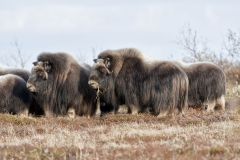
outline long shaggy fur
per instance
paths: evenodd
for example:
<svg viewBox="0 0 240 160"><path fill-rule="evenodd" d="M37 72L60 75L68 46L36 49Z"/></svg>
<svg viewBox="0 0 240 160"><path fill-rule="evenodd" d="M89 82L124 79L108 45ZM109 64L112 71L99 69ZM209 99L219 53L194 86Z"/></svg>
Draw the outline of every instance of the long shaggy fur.
<svg viewBox="0 0 240 160"><path fill-rule="evenodd" d="M6 69L0 68L0 76L7 75L7 74L11 74L21 77L25 82L26 83L29 78L30 74L30 72L26 70L22 69L14 68L10 69ZM28 91L32 98L31 99L31 104L29 110L29 114L36 116L40 116L43 115L43 110L39 104L37 102L33 95Z"/></svg>
<svg viewBox="0 0 240 160"><path fill-rule="evenodd" d="M179 64L181 68L185 71L189 79L188 104L191 107L203 107L209 110L213 110L215 106L220 106L223 110L225 107L225 100L224 98L226 90L225 89L226 82L226 78L224 73L222 69L216 65L211 63L201 62L203 63L194 63L188 66L186 66Z"/></svg>
<svg viewBox="0 0 240 160"><path fill-rule="evenodd" d="M38 100L43 107L46 115L50 114L57 115L66 115L69 109L74 109L77 115L86 115L91 116L95 114L96 108L96 95L93 89L88 86L88 79L90 72L90 66L81 66L75 61L73 57L65 53L43 53L38 56L37 61L40 62L47 62L50 67L47 71L48 77L46 81L38 80L34 81L36 73L34 69L33 69L30 77L28 83L33 85L36 87L37 91L36 95Z"/></svg>
<svg viewBox="0 0 240 160"><path fill-rule="evenodd" d="M23 114L27 115L28 113L29 108L32 102L32 98L30 93L27 89L25 80L18 76L10 74L8 74L0 76L0 112L2 113L19 114Z"/></svg>
<svg viewBox="0 0 240 160"><path fill-rule="evenodd" d="M158 115L161 113L172 113L176 108L180 113L185 108L187 103L188 87L188 80L186 74L177 66L170 62L165 61L163 62L157 62L149 63L145 62L143 56L138 50L129 48L131 49L108 50L103 52L98 55L98 59L108 59L108 63L105 63L111 74L107 76L103 80L98 80L99 76L94 78L94 74L100 67L101 69L101 64L96 64L92 72L90 79L96 80L100 82L100 88L104 88L101 90L106 90L103 94L104 99L108 102L109 101L118 109L118 105L125 104L130 107L130 112L145 112L147 108L156 115Z"/></svg>

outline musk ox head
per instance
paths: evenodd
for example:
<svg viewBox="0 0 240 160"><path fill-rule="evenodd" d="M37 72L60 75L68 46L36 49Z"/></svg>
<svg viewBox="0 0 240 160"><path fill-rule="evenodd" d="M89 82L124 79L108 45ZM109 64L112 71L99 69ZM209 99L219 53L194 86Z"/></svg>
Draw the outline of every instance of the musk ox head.
<svg viewBox="0 0 240 160"><path fill-rule="evenodd" d="M132 62L134 63L136 59L137 60L143 61L141 60L144 59L144 58L141 52L138 50L134 48L123 48L125 49L110 50L106 50L102 52L98 55L98 59L94 61L96 61L100 59L102 59L102 61L109 71L113 73L112 76L115 77L116 77L122 68L125 62L131 60L131 64ZM135 60L133 60L134 58Z"/></svg>
<svg viewBox="0 0 240 160"><path fill-rule="evenodd" d="M41 89L39 88L43 87L42 83L44 83L48 78L48 73L50 72L51 68L51 67L48 62L34 62L33 64L34 66L31 71L31 73L29 78L27 82L27 87L30 92L36 93Z"/></svg>
<svg viewBox="0 0 240 160"><path fill-rule="evenodd" d="M101 61L109 71L113 73L112 76L115 77L117 76L122 67L123 63L123 58L122 54L124 53L124 50L108 50L101 52L98 56L98 57L97 61L101 60Z"/></svg>
<svg viewBox="0 0 240 160"><path fill-rule="evenodd" d="M112 72L108 69L106 65L108 65L106 61L103 59L95 59L94 61L95 63L93 67L92 68L89 78L88 84L94 89L101 89L99 90L103 91L107 88L108 88L107 84L108 86L107 80L111 75Z"/></svg>

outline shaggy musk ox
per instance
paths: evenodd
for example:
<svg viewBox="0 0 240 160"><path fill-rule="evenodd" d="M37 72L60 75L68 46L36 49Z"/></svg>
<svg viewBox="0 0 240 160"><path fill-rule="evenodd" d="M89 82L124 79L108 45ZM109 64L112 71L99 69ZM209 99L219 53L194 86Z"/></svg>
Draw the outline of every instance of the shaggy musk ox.
<svg viewBox="0 0 240 160"><path fill-rule="evenodd" d="M38 56L37 61L38 62L34 62L34 66L32 69L30 77L27 83L28 89L35 94L38 102L43 106L46 116L56 115L62 115L71 114L91 116L95 114L96 110L96 94L94 90L88 86L88 79L90 72L90 66L82 66L77 63L73 57L65 53L43 53Z"/></svg>
<svg viewBox="0 0 240 160"><path fill-rule="evenodd" d="M131 49L107 50L99 54L96 60L90 75L89 84L92 88L99 89L102 97L105 101L114 105L116 111L118 110L118 106L124 104L129 107L129 113L135 114L141 112L149 111L156 115L172 113L176 108L181 113L187 104L188 88L188 77L182 69L170 62L165 61L161 62L154 62L150 63L145 61L143 56L138 50L129 48Z"/></svg>
<svg viewBox="0 0 240 160"><path fill-rule="evenodd" d="M189 81L188 101L188 105L191 107L200 107L207 110L208 111L212 111L215 109L225 109L225 87L226 79L223 70L214 64L210 63L200 62L202 63L194 63L188 66L180 64L179 65L186 73L188 77Z"/></svg>
<svg viewBox="0 0 240 160"><path fill-rule="evenodd" d="M25 80L18 76L11 74L7 74L5 75L1 75L0 78L0 113L20 114L21 115L22 114L27 116L29 108L32 102L32 98L30 93L27 89Z"/></svg>
<svg viewBox="0 0 240 160"><path fill-rule="evenodd" d="M6 75L10 74L15 75L15 77L11 79L16 79L16 76L19 76L19 78L22 78L25 82L26 83L30 75L30 72L26 70L22 69L15 69L17 68L11 69L4 69L0 68L0 77ZM43 115L43 109L39 105L32 94L28 91L27 91L31 96L31 104L29 108L29 114L36 116L40 116ZM16 91L19 93L21 92L25 92L26 91L18 91L20 90ZM22 87L23 90L25 90L26 87ZM10 82L9 86L11 84ZM12 87L15 88L17 87ZM9 91L4 91L7 92ZM15 85L14 83L13 85ZM10 94L9 92L8 94Z"/></svg>

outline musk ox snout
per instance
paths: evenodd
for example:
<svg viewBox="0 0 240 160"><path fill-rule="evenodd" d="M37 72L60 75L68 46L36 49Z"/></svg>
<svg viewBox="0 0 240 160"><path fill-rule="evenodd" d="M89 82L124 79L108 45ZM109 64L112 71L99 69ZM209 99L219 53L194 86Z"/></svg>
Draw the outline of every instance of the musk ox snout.
<svg viewBox="0 0 240 160"><path fill-rule="evenodd" d="M99 83L94 80L89 80L88 83L90 87L94 89L98 89L99 87Z"/></svg>
<svg viewBox="0 0 240 160"><path fill-rule="evenodd" d="M27 82L26 86L29 91L35 93L36 91L36 87L32 84L28 82Z"/></svg>

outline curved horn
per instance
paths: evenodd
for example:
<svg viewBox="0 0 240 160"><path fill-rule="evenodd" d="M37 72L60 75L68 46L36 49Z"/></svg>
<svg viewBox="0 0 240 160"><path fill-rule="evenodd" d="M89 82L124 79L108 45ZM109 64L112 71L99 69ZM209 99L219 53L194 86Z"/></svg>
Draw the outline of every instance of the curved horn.
<svg viewBox="0 0 240 160"><path fill-rule="evenodd" d="M32 63L34 66L35 66L39 63L36 61Z"/></svg>
<svg viewBox="0 0 240 160"><path fill-rule="evenodd" d="M107 57L104 62L105 65L108 69L110 67L111 63L110 62L110 58Z"/></svg>
<svg viewBox="0 0 240 160"><path fill-rule="evenodd" d="M43 62L41 61L36 61L32 63L34 64L32 65L37 66L43 66Z"/></svg>
<svg viewBox="0 0 240 160"><path fill-rule="evenodd" d="M99 64L104 63L104 59L100 58L98 59L94 59L94 62Z"/></svg>
<svg viewBox="0 0 240 160"><path fill-rule="evenodd" d="M112 72L112 70L111 72L105 64L104 66L105 70L106 68L107 74L111 74Z"/></svg>
<svg viewBox="0 0 240 160"><path fill-rule="evenodd" d="M48 61L44 61L43 64L43 66L47 73L48 72L51 70L51 66L49 62Z"/></svg>
<svg viewBox="0 0 240 160"><path fill-rule="evenodd" d="M48 73L46 72L43 73L45 74L44 79L47 80L48 78Z"/></svg>

